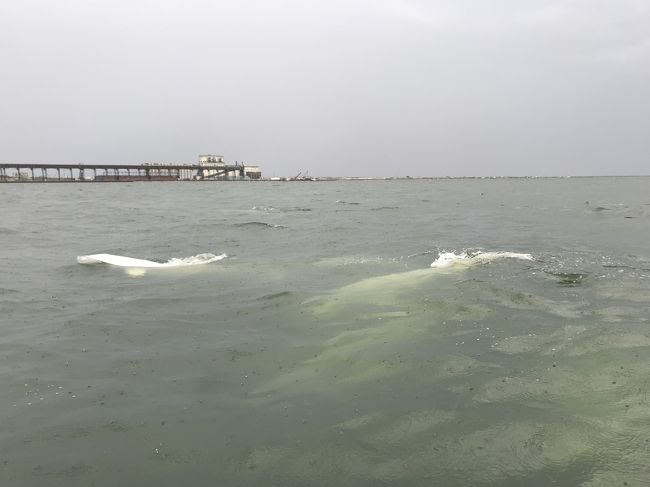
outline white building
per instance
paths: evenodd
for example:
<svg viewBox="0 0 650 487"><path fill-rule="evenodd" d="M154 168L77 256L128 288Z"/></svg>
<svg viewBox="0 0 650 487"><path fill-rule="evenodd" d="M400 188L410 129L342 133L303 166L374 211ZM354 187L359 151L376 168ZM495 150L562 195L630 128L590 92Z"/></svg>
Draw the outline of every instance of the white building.
<svg viewBox="0 0 650 487"><path fill-rule="evenodd" d="M217 167L224 166L225 164L224 156L220 155L215 155L210 154L206 155L199 155L199 165L206 167Z"/></svg>
<svg viewBox="0 0 650 487"><path fill-rule="evenodd" d="M244 168L244 175L250 179L260 179L261 177L261 171L259 167L260 166L253 166L245 165Z"/></svg>

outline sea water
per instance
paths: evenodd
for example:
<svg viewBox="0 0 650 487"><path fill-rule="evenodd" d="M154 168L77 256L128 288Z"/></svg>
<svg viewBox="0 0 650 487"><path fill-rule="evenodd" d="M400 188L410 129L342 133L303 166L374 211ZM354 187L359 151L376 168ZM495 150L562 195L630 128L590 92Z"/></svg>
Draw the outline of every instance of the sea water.
<svg viewBox="0 0 650 487"><path fill-rule="evenodd" d="M47 184L0 184L0 486L334 486L649 486L650 479L650 178L574 178L570 179L485 179L388 181ZM121 264L83 258L100 254L140 260L140 265Z"/></svg>

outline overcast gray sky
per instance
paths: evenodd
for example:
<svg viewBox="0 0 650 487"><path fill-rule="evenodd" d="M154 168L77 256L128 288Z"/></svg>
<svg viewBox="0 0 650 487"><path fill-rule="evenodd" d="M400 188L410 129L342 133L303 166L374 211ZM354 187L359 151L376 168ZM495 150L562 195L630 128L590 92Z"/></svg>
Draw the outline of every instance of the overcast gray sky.
<svg viewBox="0 0 650 487"><path fill-rule="evenodd" d="M227 160L261 164L265 176L295 174L396 176L648 174L650 158L650 0L55 0L1 0L0 5L0 53L2 100L0 108L0 161L5 162L195 162L199 153L223 153Z"/></svg>

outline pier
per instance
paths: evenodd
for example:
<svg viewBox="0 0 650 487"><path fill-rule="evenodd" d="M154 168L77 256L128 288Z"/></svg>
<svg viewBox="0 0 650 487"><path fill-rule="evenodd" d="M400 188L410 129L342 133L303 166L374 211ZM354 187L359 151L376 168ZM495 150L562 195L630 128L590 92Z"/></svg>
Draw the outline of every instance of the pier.
<svg viewBox="0 0 650 487"><path fill-rule="evenodd" d="M116 164L18 164L4 163L0 164L0 183L52 183L75 182L122 182L145 181L192 181L260 179L261 173L258 166L228 165L223 162L215 163L209 163L199 162L199 164L144 164L138 165Z"/></svg>

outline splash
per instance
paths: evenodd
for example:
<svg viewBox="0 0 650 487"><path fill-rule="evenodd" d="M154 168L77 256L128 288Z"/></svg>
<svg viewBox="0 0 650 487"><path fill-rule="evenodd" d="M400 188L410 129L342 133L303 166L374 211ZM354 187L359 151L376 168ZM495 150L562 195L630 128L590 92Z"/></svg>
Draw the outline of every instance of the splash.
<svg viewBox="0 0 650 487"><path fill-rule="evenodd" d="M511 258L531 261L535 259L530 254L510 252L483 252L479 251L472 254L464 251L458 254L454 252L444 252L440 253L438 258L432 263L430 267L439 269L451 267L457 265L462 265L468 267L474 265L484 264L502 258Z"/></svg>

